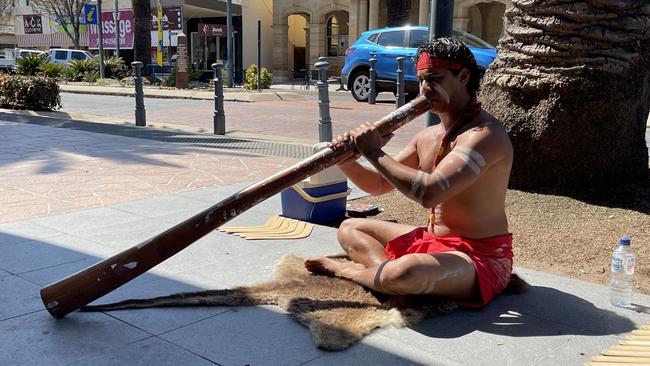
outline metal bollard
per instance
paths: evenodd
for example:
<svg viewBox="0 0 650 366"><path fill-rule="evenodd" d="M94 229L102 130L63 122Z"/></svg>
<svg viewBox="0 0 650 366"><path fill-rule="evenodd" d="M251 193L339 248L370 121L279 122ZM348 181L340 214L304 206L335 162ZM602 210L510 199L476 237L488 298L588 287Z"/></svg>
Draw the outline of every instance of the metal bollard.
<svg viewBox="0 0 650 366"><path fill-rule="evenodd" d="M401 108L405 103L405 97L404 90L405 86L404 81L404 73L403 66L405 57L397 57L396 59L398 67L397 70L397 86L396 84L397 89L396 98L396 108Z"/></svg>
<svg viewBox="0 0 650 366"><path fill-rule="evenodd" d="M319 93L319 142L327 142L331 141L333 136L332 129L329 105L330 104L328 89L329 87L327 79L327 71L329 68L329 64L325 57L319 57L319 62L315 63L314 67L318 70L319 76L319 81L317 82L317 86Z"/></svg>
<svg viewBox="0 0 650 366"><path fill-rule="evenodd" d="M135 122L136 126L146 126L146 114L144 104L143 82L141 70L143 65L143 63L139 61L131 62L134 72L135 99L136 104L135 109Z"/></svg>
<svg viewBox="0 0 650 366"><path fill-rule="evenodd" d="M223 71L224 65L221 63L214 63L211 65L214 71L214 77L215 91L214 100L215 104L213 118L213 122L214 134L225 135L225 116L224 107L223 84L222 69Z"/></svg>
<svg viewBox="0 0 650 366"><path fill-rule="evenodd" d="M371 54L371 58L369 59L370 65L369 73L370 83L370 88L368 98L368 103L371 104L375 104L376 88L376 79L375 64L377 60L375 57L376 55L373 51Z"/></svg>

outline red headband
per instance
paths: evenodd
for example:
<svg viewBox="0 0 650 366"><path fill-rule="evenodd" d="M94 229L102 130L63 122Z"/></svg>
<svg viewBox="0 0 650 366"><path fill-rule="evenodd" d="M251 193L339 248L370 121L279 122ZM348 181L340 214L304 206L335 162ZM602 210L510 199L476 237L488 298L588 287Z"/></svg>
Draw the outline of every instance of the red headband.
<svg viewBox="0 0 650 366"><path fill-rule="evenodd" d="M416 66L416 71L420 71L424 69L437 68L444 68L456 71L462 69L462 65L459 63L452 62L448 60L435 57L433 57L427 52L422 52L419 57Z"/></svg>

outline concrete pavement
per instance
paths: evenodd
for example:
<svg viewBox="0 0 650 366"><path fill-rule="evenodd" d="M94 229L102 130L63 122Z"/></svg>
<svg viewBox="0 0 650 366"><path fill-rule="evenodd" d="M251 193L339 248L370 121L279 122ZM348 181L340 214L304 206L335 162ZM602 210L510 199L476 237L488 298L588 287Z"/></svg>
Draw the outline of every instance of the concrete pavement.
<svg viewBox="0 0 650 366"><path fill-rule="evenodd" d="M131 125L101 128L54 119L38 119L25 114L0 114L0 175L0 308L0 365L9 365L377 365L580 365L649 319L650 296L635 294L636 311L609 306L607 287L517 267L517 271L533 286L527 294L500 297L480 311L458 309L449 315L430 318L412 328L378 330L344 352L323 352L314 347L308 331L274 305L245 308L203 307L180 309L148 309L102 313L73 313L60 320L53 320L43 308L38 289L154 236L255 181L293 163L296 158L262 155L235 149L207 147L132 136L141 130ZM271 280L276 261L288 251L304 257L339 251L333 227L317 226L309 238L288 241L249 241L214 231L147 273L97 301L103 302L135 297L152 297L182 291L222 288ZM256 225L282 210L277 195L231 221L232 225Z"/></svg>

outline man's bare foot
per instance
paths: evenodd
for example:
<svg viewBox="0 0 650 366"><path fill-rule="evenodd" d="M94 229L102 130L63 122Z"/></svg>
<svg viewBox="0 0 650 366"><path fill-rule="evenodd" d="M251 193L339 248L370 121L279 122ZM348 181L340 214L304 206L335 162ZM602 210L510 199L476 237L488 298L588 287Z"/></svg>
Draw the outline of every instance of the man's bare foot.
<svg viewBox="0 0 650 366"><path fill-rule="evenodd" d="M324 256L307 258L304 263L307 270L315 274L320 274L337 277L352 279L356 273L365 270L364 266L360 264L352 262L343 262L334 260Z"/></svg>

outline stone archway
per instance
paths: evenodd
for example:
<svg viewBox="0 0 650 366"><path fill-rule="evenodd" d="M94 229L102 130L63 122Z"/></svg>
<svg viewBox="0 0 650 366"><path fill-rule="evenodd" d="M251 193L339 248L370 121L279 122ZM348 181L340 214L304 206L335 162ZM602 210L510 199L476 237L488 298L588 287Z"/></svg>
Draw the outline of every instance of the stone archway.
<svg viewBox="0 0 650 366"><path fill-rule="evenodd" d="M309 68L308 62L309 58L309 15L304 13L299 13L297 14L292 14L287 17L288 28L287 30L288 52L287 54L289 70L289 77L292 79L304 77L305 70Z"/></svg>
<svg viewBox="0 0 650 366"><path fill-rule="evenodd" d="M510 0L499 0L495 1L485 0L461 0L455 4L454 14L454 27L471 33L483 39L489 43L496 46L503 31L503 18L506 7L511 5Z"/></svg>
<svg viewBox="0 0 650 366"><path fill-rule="evenodd" d="M318 59L318 57L326 57L331 66L328 71L328 75L339 75L345 60L344 51L349 45L351 28L350 23L349 2L344 2L339 0L335 0L318 8L315 12L314 22L310 24L310 61L312 66ZM338 24L338 31L336 35L336 40L332 41L328 36L328 21L331 21L334 16ZM337 44L336 55L331 55L327 53L334 46L328 46L330 41ZM338 52L342 49L343 52Z"/></svg>
<svg viewBox="0 0 650 366"><path fill-rule="evenodd" d="M287 81L293 79L293 64L290 64L289 51L293 52L293 48L289 47L289 18L295 19L295 24L298 24L297 18L291 16L298 16L303 18L306 24L304 28L305 36L306 60L309 60L309 51L310 28L309 23L313 18L311 9L301 6L297 6L279 1L274 1L273 6L273 23L272 27L273 33L273 48L272 52L273 58L273 78L275 82ZM292 57L291 62L294 62Z"/></svg>

